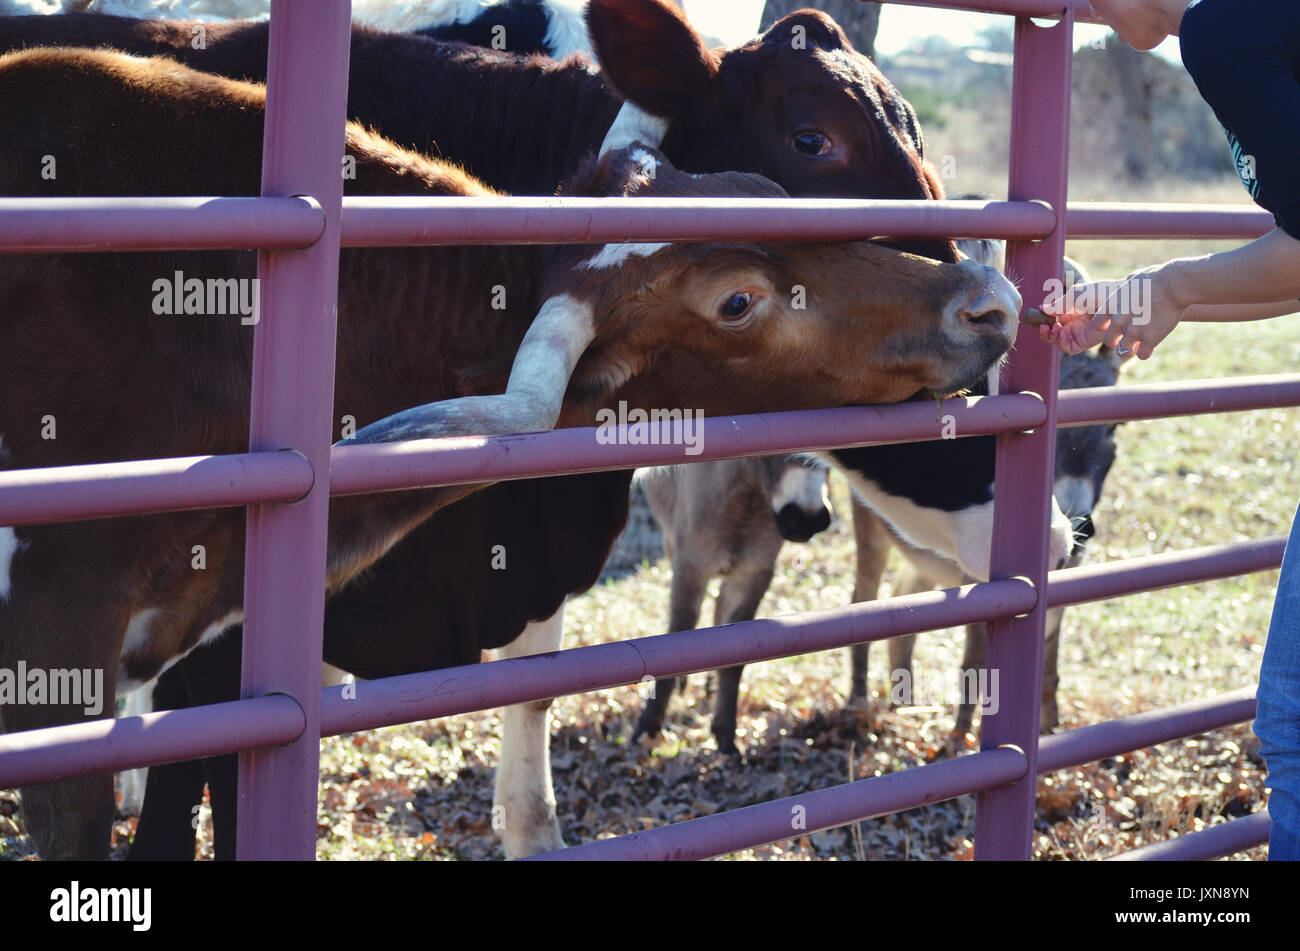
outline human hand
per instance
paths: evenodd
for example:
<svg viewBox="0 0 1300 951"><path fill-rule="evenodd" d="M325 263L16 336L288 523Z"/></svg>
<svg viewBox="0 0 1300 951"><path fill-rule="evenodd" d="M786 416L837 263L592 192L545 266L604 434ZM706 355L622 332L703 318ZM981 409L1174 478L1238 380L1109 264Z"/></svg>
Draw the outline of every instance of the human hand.
<svg viewBox="0 0 1300 951"><path fill-rule="evenodd" d="M1135 355L1147 359L1155 348L1175 328L1187 306L1176 299L1170 263L1137 270L1122 281L1103 281L1081 284L1052 293L1043 301L1042 312L1056 318L1055 323L1039 327L1040 339L1056 345L1066 353L1076 353L1105 342L1121 356Z"/></svg>

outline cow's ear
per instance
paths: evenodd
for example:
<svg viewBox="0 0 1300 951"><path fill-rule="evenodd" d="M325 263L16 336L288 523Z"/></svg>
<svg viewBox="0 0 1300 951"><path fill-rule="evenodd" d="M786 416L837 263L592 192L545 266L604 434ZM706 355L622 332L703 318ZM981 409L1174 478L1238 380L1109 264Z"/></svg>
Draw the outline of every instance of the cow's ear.
<svg viewBox="0 0 1300 951"><path fill-rule="evenodd" d="M854 49L841 27L830 17L821 11L807 9L790 14L774 23L763 36L763 44L786 44L797 50L814 47L824 50Z"/></svg>
<svg viewBox="0 0 1300 951"><path fill-rule="evenodd" d="M929 199L940 200L945 198L945 190L940 176L934 165L927 159L923 159L921 163L922 178L929 193Z"/></svg>
<svg viewBox="0 0 1300 951"><path fill-rule="evenodd" d="M593 46L601 68L610 84L625 98L654 115L670 119L693 112L709 97L711 84L718 71L718 59L706 46L699 35L674 5L658 0L591 0L586 15Z"/></svg>

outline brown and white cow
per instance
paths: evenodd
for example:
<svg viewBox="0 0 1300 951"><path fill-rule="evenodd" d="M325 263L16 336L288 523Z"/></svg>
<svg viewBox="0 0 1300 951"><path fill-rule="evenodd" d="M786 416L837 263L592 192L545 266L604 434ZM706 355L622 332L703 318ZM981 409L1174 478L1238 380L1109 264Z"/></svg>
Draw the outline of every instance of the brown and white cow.
<svg viewBox="0 0 1300 951"><path fill-rule="evenodd" d="M842 244L711 243L697 245L363 249L345 251L341 259L335 417L355 416L363 439L506 432L594 423L599 409L622 401L643 409L678 406L713 414L903 400L919 391L952 392L984 374L1012 344L1020 299L1001 275L968 262L948 265L859 241ZM0 356L0 431L8 469L245 450L253 329L239 318L160 314L158 283L178 273L198 282L253 279L251 252L8 256L0 262L0 309L8 340ZM0 57L0 195L249 195L258 193L264 90L159 60L86 50L33 50ZM0 668L102 669L109 684L144 683L175 657L237 621L242 600L244 515L236 510L169 514L4 530L0 617ZM753 174L680 174L652 149L628 143L615 127L602 157L570 180L568 191L580 195L781 196L781 188ZM464 489L343 498L331 504L330 588L341 587L419 521ZM23 790L28 828L46 857L103 856L112 809L111 776L47 784ZM356 194L491 195L492 191L463 173L350 126L346 150L357 158ZM66 704L5 705L4 728L22 730L75 721L86 714ZM51 182L37 174L44 155L75 156ZM207 547L207 571L193 572L190 553L194 543ZM794 307L787 288L806 287L806 307ZM504 284L507 305L494 310L491 287ZM49 416L60 421L56 439L42 438ZM442 640L469 636L444 629Z"/></svg>

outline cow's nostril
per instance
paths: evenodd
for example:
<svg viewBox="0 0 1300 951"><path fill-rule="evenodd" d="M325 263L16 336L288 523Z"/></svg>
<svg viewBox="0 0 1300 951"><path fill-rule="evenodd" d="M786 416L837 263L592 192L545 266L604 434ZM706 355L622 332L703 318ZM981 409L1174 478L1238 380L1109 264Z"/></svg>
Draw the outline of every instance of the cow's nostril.
<svg viewBox="0 0 1300 951"><path fill-rule="evenodd" d="M977 328L986 326L994 330L1000 330L1004 319L1004 314L999 308L993 307L980 313L962 312L961 319L967 324Z"/></svg>

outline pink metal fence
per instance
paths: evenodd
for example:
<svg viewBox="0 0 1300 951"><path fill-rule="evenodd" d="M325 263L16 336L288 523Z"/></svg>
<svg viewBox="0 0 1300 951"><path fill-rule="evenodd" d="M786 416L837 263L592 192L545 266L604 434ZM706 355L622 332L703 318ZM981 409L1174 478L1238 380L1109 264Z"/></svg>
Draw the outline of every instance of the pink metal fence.
<svg viewBox="0 0 1300 951"><path fill-rule="evenodd" d="M1010 195L1007 202L586 200L582 199L342 199L338 167L345 111L349 4L343 0L273 0L262 198L0 199L0 253L257 246L265 317L257 327L250 450L245 454L0 472L0 524L13 525L222 506L248 506L243 697L226 704L0 736L0 786L6 787L236 751L240 752L239 858L312 858L315 843L319 737L843 646L979 620L990 620L989 666L1005 673L1000 711L984 718L980 752L952 760L549 854L540 858L704 858L791 837L791 807L802 806L809 832L977 791L976 855L980 858L1029 859L1037 775L1247 720L1255 712L1252 689L1038 739L1045 609L1266 569L1280 563L1284 538L1270 538L1048 573L1046 523L1056 426L1300 405L1300 375L1056 394L1057 356L1030 333L1023 336L1004 377L1003 396L946 403L962 435L1000 434L992 579L987 583L716 629L704 637L684 632L370 682L354 701L318 687L328 496L674 462L660 446L599 446L591 429L330 449L335 289L340 246L512 242L977 236L1009 237L1008 261L1032 306L1035 288L1058 275L1065 237L1256 237L1272 228L1271 216L1247 206L1066 205L1072 23L1096 18L1086 3L1069 0L900 1L1016 15ZM746 416L706 421L703 459L937 437L934 407L907 405ZM1260 814L1129 854L1134 859L1209 858L1265 841L1268 816Z"/></svg>

